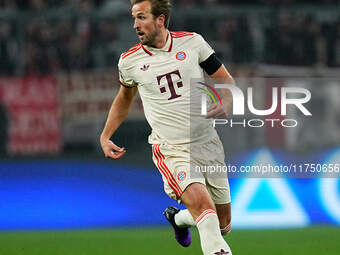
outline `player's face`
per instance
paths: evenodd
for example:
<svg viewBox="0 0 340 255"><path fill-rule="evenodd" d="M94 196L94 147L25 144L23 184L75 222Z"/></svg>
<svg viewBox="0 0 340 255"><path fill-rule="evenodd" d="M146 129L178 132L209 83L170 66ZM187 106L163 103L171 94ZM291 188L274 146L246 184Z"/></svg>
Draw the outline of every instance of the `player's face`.
<svg viewBox="0 0 340 255"><path fill-rule="evenodd" d="M155 19L151 12L151 3L148 1L144 1L134 5L132 8L132 16L135 22L134 21L134 26L133 28L135 29L139 39L143 45L153 46L155 42L156 38L160 33L160 30L157 25L157 19Z"/></svg>

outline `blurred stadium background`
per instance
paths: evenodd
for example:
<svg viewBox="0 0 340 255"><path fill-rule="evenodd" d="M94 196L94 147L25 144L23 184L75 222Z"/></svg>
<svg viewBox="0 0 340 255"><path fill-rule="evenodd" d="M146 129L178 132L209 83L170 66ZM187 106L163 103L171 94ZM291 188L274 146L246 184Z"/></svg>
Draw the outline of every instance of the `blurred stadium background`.
<svg viewBox="0 0 340 255"><path fill-rule="evenodd" d="M119 89L116 64L120 54L137 41L130 16L129 0L0 0L0 254L8 255L23 254L200 254L198 235L194 230L195 243L188 249L181 249L172 238L172 233L162 216L164 208L174 203L164 194L160 176L151 159L151 147L146 143L150 128L144 119L141 102L137 99L128 118L113 138L116 143L126 147L128 152L121 160L115 162L104 159L98 143L100 133L113 98ZM256 105L264 105L271 100L271 87L289 83L289 77L295 77L312 91L312 99L308 106L314 114L295 129L271 128L252 129L231 127L223 138L226 145L227 160L235 165L250 164L266 159L277 164L304 163L340 163L340 1L334 0L313 1L281 0L236 1L210 0L174 0L171 30L195 31L202 34L214 48L242 88L250 84L257 89ZM340 179L314 178L278 178L274 179L236 178L230 180L233 204L233 232L227 238L235 254L321 254L334 255L340 253Z"/></svg>

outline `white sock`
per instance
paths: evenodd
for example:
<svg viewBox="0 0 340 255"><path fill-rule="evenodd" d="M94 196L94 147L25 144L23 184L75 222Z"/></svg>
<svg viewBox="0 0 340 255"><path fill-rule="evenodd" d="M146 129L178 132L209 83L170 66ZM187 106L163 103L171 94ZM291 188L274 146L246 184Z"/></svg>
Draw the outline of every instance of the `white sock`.
<svg viewBox="0 0 340 255"><path fill-rule="evenodd" d="M186 210L180 210L175 216L175 222L177 226L182 227L187 227L196 226L195 221L189 211L190 210L184 209Z"/></svg>
<svg viewBox="0 0 340 255"><path fill-rule="evenodd" d="M226 242L223 238L220 231L218 218L216 213L214 210L208 209L203 212L196 220L196 225L198 229L200 237L202 250L204 255L225 254L232 255L230 248Z"/></svg>
<svg viewBox="0 0 340 255"><path fill-rule="evenodd" d="M220 230L222 235L225 235L231 232L231 223L229 223L225 228L221 229Z"/></svg>

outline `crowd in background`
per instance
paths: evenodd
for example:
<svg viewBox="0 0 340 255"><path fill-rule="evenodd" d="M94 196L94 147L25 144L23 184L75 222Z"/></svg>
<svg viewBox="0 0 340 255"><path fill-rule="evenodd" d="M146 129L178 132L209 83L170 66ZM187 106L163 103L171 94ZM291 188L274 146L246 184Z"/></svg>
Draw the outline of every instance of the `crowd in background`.
<svg viewBox="0 0 340 255"><path fill-rule="evenodd" d="M113 66L119 57L120 51L117 46L121 40L119 29L120 23L119 19L113 15L94 19L92 13L109 5L123 3L129 5L128 1L116 0L32 0L28 1L18 0L0 0L0 14L9 11L24 13L38 11L39 15L31 15L21 19L0 16L0 75L46 74L64 71L83 70ZM271 16L266 23L260 26L260 33L263 43L258 44L258 27L252 26L248 15L244 14L227 15L222 19L211 18L211 22L205 26L198 21L188 19L180 23L180 27L172 26L174 30L179 30L195 31L203 34L216 50L218 54L225 62L240 64L264 63L281 65L312 66L320 65L334 67L340 66L340 17L334 22L320 20L316 15L311 14L307 15L295 14L287 12L276 12ZM192 0L182 1L176 0L174 4L176 8L209 5L233 4L238 1L204 0ZM61 8L62 5L76 15L58 16L41 15L45 9ZM298 1L290 0L259 0L258 3L273 4L290 4ZM320 2L334 4L340 2L333 0L325 0ZM255 1L240 1L253 3Z"/></svg>
<svg viewBox="0 0 340 255"><path fill-rule="evenodd" d="M0 8L13 9L27 10L28 9L39 10L67 5L89 4L98 7L107 3L108 2L129 2L129 0L0 0ZM245 4L255 4L278 5L288 5L300 3L339 4L340 0L173 0L174 5L179 6L193 6L214 5L218 5Z"/></svg>
<svg viewBox="0 0 340 255"><path fill-rule="evenodd" d="M272 64L295 65L303 65L307 66L318 65L318 64L333 67L340 66L340 19L334 23L320 23L312 16L299 16L293 17L290 15L282 15L274 24L265 30L265 35L266 41L265 45L266 53L265 61Z"/></svg>

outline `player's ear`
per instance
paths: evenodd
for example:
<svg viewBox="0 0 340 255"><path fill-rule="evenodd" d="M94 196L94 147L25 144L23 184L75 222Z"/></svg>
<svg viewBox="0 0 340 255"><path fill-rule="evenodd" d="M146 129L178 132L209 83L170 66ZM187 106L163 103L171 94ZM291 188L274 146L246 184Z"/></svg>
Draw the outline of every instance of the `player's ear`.
<svg viewBox="0 0 340 255"><path fill-rule="evenodd" d="M166 15L162 14L158 16L157 21L157 25L160 27L164 26L165 28L165 16Z"/></svg>

